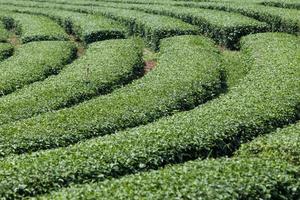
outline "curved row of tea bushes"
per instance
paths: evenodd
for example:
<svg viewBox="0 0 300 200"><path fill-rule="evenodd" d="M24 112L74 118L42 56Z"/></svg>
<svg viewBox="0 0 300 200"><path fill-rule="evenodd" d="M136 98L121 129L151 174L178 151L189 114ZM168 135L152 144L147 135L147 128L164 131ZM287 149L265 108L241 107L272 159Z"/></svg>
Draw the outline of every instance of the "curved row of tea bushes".
<svg viewBox="0 0 300 200"><path fill-rule="evenodd" d="M152 13L165 15L181 19L186 22L200 27L200 32L212 38L220 44L229 48L237 48L238 42L241 37L253 33L260 32L264 32L268 30L267 24L250 18L237 13L231 13L223 11L211 10L207 9L195 8L181 7L165 5L142 5L122 4L102 4L107 6L120 7L130 9L140 10L148 13Z"/></svg>
<svg viewBox="0 0 300 200"><path fill-rule="evenodd" d="M167 39L165 40L161 47L162 48L161 55L158 61L158 66L145 76L134 82L107 95L99 97L70 108L51 113L48 113L14 123L9 123L0 127L0 153L2 157L13 153L17 154L62 146L66 146L84 139L114 133L115 131L148 123L153 121L161 117L183 110L190 109L218 95L222 90L221 86L222 82L219 64L220 64L220 56L212 41L206 38L199 36L183 36Z"/></svg>
<svg viewBox="0 0 300 200"><path fill-rule="evenodd" d="M131 34L138 35L145 38L149 46L153 48L154 50L158 50L159 46L160 40L164 38L173 36L178 35L195 34L199 33L199 32L197 27L184 22L180 20L165 16L144 13L144 12L122 9L109 8L97 7L93 7L92 12L96 14L100 14L109 17L118 21L130 27ZM89 9L84 9L78 8L82 11L89 12Z"/></svg>
<svg viewBox="0 0 300 200"><path fill-rule="evenodd" d="M287 3L279 1L271 2L273 1L264 1L262 4L266 6L273 6L283 8L297 9L300 10L300 3L295 1L295 3Z"/></svg>
<svg viewBox="0 0 300 200"><path fill-rule="evenodd" d="M252 157L261 158L267 158L274 159L274 158L283 160L299 166L300 162L300 122L297 122L296 124L285 127L286 128L279 129L271 134L268 134L257 138L249 143L243 144L240 148L236 153L235 157L243 157L248 158Z"/></svg>
<svg viewBox="0 0 300 200"><path fill-rule="evenodd" d="M23 45L17 49L13 56L12 56L0 63L0 96L5 95L14 91L28 84L45 79L49 75L57 73L64 67L64 65L72 61L76 53L76 49L74 45L68 42L62 41L44 41L40 42L33 42Z"/></svg>
<svg viewBox="0 0 300 200"><path fill-rule="evenodd" d="M173 3L173 0L167 0L163 1L159 0L108 0L102 1L104 0L99 1L89 0L81 1L83 0L74 0L71 2L67 0L33 0L33 3L43 3L47 4L49 3L66 4L83 5L90 6L97 5L102 2L114 2L125 3L144 4L169 4ZM28 3L31 4L32 4L32 2ZM4 1L2 0L0 0L0 1ZM3 0L6 1L8 0Z"/></svg>
<svg viewBox="0 0 300 200"><path fill-rule="evenodd" d="M152 14L147 13L139 11L130 10L114 8L102 7L96 6L98 7L77 6L66 4L48 4L43 8L55 8L65 10L75 11L90 14L102 15L109 18L113 19L127 26L129 30L129 35L137 35L142 37L146 39L147 44L155 50L158 50L159 46L159 41L164 38L173 36L177 35L198 34L199 32L199 28L190 24L184 22L178 19L175 19L171 17L163 16Z"/></svg>
<svg viewBox="0 0 300 200"><path fill-rule="evenodd" d="M268 132L278 127L295 121L299 112L299 92L300 87L299 78L299 38L287 34L271 33L253 35L245 37L242 42L242 51L248 59L248 64L252 66L251 70L238 86L234 87L226 94L191 111L180 113L153 123L123 132L84 142L68 147L26 155L9 157L0 162L0 180L1 196L15 198L26 195L34 195L47 192L73 183L84 183L94 179L100 181L112 177L116 177L137 172L142 170L155 169L167 164L181 162L200 157L230 155L241 143L254 136ZM13 140L24 140L24 146L32 144L32 139L18 134ZM3 137L5 133L1 129L1 145L4 150L16 145L11 143L4 146L7 137ZM44 137L39 137L40 144L48 135L49 139L53 131L49 131ZM28 122L25 127L14 126L15 131L30 126ZM26 135L31 133L28 131L21 132ZM36 121L41 124L46 121ZM62 124L57 129L63 129ZM38 127L32 127L33 132ZM82 123L79 120L73 123ZM79 130L77 127L71 131Z"/></svg>
<svg viewBox="0 0 300 200"><path fill-rule="evenodd" d="M62 27L61 27L56 23L47 17L27 14L21 13L12 12L8 12L4 10L1 10L0 17L3 20L7 27L16 29L16 33L19 35L22 42L25 43L33 41L48 40L68 40L69 37ZM1 6L1 9L4 9L4 6Z"/></svg>
<svg viewBox="0 0 300 200"><path fill-rule="evenodd" d="M31 14L38 15L43 15L52 19L62 26L69 34L73 34L81 40L87 43L91 43L97 41L110 39L125 38L127 34L126 28L117 22L99 15L92 15L81 13L69 11L60 10L56 9L48 9L36 7L27 7L26 4L15 4L22 7L2 5L2 9L14 11Z"/></svg>
<svg viewBox="0 0 300 200"><path fill-rule="evenodd" d="M67 66L56 76L52 76L41 82L36 82L0 99L0 124L4 124L10 122L31 117L34 115L66 107L68 107L98 95L107 93L119 86L127 83L138 76L143 67L142 58L143 47L142 42L136 39L129 39L127 40L110 40L94 43L89 46L85 54L73 63Z"/></svg>
<svg viewBox="0 0 300 200"><path fill-rule="evenodd" d="M14 50L13 46L8 43L0 43L0 61L1 61L7 58L12 55Z"/></svg>
<svg viewBox="0 0 300 200"><path fill-rule="evenodd" d="M170 167L157 171L128 176L123 178L104 182L73 186L58 192L32 199L62 199L60 200L70 199L74 200L79 199L103 199L107 200L114 199L147 199L151 200L170 199L189 199L193 200L200 199L227 200L250 199L299 199L299 183L298 185L299 168L279 160L269 160L253 158L244 158L242 159L224 159L189 162L183 165Z"/></svg>
<svg viewBox="0 0 300 200"><path fill-rule="evenodd" d="M291 33L299 35L300 31L300 13L298 10L273 7L270 7L257 4L247 3L243 3L236 2L238 3L214 2L200 2L194 3L190 2L188 3L178 3L177 5L192 7L206 8L213 9L222 10L232 12L237 12L242 14L256 19L262 21L267 22L271 27L271 31L277 31Z"/></svg>
<svg viewBox="0 0 300 200"><path fill-rule="evenodd" d="M190 162L180 165L170 166L160 170L128 176L120 179L110 180L98 183L88 184L73 186L51 194L39 197L36 199L140 199L226 199L299 199L300 187L298 178L300 174L299 162L300 160L300 123L298 123L279 130L273 133L256 139L242 146L235 157L230 159L226 158L218 159L201 160Z"/></svg>
<svg viewBox="0 0 300 200"><path fill-rule="evenodd" d="M76 35L83 41L86 43L89 43L101 40L114 39L121 38L125 38L127 34L126 28L117 22L99 15L91 15L82 13L78 13L69 11L55 10L49 10L43 14L57 20L61 19L65 19L62 25L67 29L70 28L72 33Z"/></svg>
<svg viewBox="0 0 300 200"><path fill-rule="evenodd" d="M300 8L300 2L297 0L283 0L285 1L279 0L266 0L262 2L262 4L268 6L272 6L284 8L297 9L299 10Z"/></svg>

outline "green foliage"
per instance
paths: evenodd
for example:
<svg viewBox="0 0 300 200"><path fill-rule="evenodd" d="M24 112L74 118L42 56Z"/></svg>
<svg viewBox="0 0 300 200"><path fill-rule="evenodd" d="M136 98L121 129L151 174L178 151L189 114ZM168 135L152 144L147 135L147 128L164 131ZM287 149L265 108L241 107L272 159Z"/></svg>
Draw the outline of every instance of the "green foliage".
<svg viewBox="0 0 300 200"><path fill-rule="evenodd" d="M237 151L236 156L239 157L257 157L275 159L273 158L284 160L299 166L300 162L300 121L297 124L289 126L286 128L277 130L277 131L271 134L257 138L253 141L249 143L242 145L240 149Z"/></svg>
<svg viewBox="0 0 300 200"><path fill-rule="evenodd" d="M147 199L151 200L172 199L185 199L196 200L200 199L219 200L227 200L250 199L248 200L263 199L269 200L276 199L282 199L286 200L295 199L299 199L299 168L278 160L249 158L235 159L227 159L223 159L188 162L183 165L168 167L162 170L128 176L121 179L110 180L98 183L94 183L74 186L52 194L40 197L34 199L62 199L60 200L70 199L74 200L79 199L103 199L107 200L114 199Z"/></svg>
<svg viewBox="0 0 300 200"><path fill-rule="evenodd" d="M38 114L65 107L68 107L98 95L107 93L119 86L128 82L137 77L143 67L142 60L142 52L143 46L139 40L132 39L126 40L111 40L94 43L89 46L85 55L71 64L67 66L56 76L52 76L41 82L37 82L27 86L20 90L4 97L0 98L0 124L6 123L29 117Z"/></svg>
<svg viewBox="0 0 300 200"><path fill-rule="evenodd" d="M12 55L12 54L14 50L12 46L13 45L11 45L7 43L0 43L0 61L1 61L7 58Z"/></svg>
<svg viewBox="0 0 300 200"><path fill-rule="evenodd" d="M55 9L48 9L36 7L27 7L27 4L15 4L21 7L11 6L4 5L2 9L16 11L24 13L28 13L38 15L43 15L52 19L58 23L70 34L75 34L78 38L86 43L91 43L96 41L109 39L116 38L114 39L120 38L124 38L127 32L126 28L115 21L104 17L99 15L91 15L87 14L61 10ZM40 4L34 5L37 6Z"/></svg>
<svg viewBox="0 0 300 200"><path fill-rule="evenodd" d="M1 135L1 144L0 149L2 157L14 153L22 153L61 146L65 146L79 141L83 139L108 134L121 129L151 122L163 116L169 115L179 110L187 110L216 96L221 91L221 84L219 66L219 56L215 47L210 40L204 38L199 36L183 36L165 40L162 46L162 51L158 66L148 74L142 78L125 87L116 90L110 94L93 99L71 108L38 116L33 118L3 125L0 129Z"/></svg>
<svg viewBox="0 0 300 200"><path fill-rule="evenodd" d="M8 38L8 34L9 35L7 30L6 30L5 26L1 21L0 19L0 42L6 42Z"/></svg>
<svg viewBox="0 0 300 200"><path fill-rule="evenodd" d="M235 157L230 159L220 159L200 160L186 163L182 165L172 166L156 171L128 176L118 180L110 180L98 183L73 186L51 194L40 197L37 199L146 199L174 199L178 198L183 199L275 199L295 199L299 198L300 186L298 179L300 172L299 164L300 156L300 123L298 123L259 138L242 146Z"/></svg>
<svg viewBox="0 0 300 200"><path fill-rule="evenodd" d="M129 35L137 35L145 38L148 45L155 50L158 50L159 44L160 39L177 35L195 34L199 33L198 29L197 27L184 22L178 19L171 18L171 17L149 14L143 12L130 10L113 8L105 7L92 7L82 6L66 5L52 5L51 7L70 10L75 11L92 14L103 15L107 17L111 18L127 26L129 30Z"/></svg>
<svg viewBox="0 0 300 200"><path fill-rule="evenodd" d="M190 3L178 3L178 5L183 5L192 7L196 7L214 9L227 11L232 12L237 12L242 14L256 19L262 21L267 22L271 26L271 30L296 34L300 34L300 14L298 10L280 8L264 6L263 5L241 2L234 2L236 3L228 2L204 2L194 3L188 2Z"/></svg>
<svg viewBox="0 0 300 200"><path fill-rule="evenodd" d="M285 8L298 9L299 11L300 7L300 2L297 0L263 0L262 3L264 5L268 6L272 6Z"/></svg>
<svg viewBox="0 0 300 200"><path fill-rule="evenodd" d="M160 39L162 39L166 37L170 37L175 35L192 34L196 34L198 31L196 27L183 22L179 20L168 17L156 15L149 14L137 11L125 10L126 9L104 8L106 9L94 7L94 12L110 17L123 23L130 27L132 33L144 37L148 43L148 45L154 49L154 50L158 50L159 44Z"/></svg>
<svg viewBox="0 0 300 200"><path fill-rule="evenodd" d="M4 96L0 97L0 199L20 199L32 196L42 199L282 199L300 199L300 123L289 125L300 119L300 37L300 21L299 2L294 0L192 0L199 2L168 0L85 0L0 0L0 90ZM155 60L156 68L140 79L129 82L141 75L142 60ZM131 35L142 37L155 52L144 48L143 42L136 38L114 40L109 39L123 38ZM216 41L220 46L216 47L211 40L201 36L178 36L173 38L163 39L170 36L200 33ZM47 42L33 42L19 46L20 40L24 43L37 40L70 40L75 40L73 44L65 41ZM75 45L81 58L66 66L75 56ZM109 40L89 45L85 55L80 51L90 42ZM274 33L252 34L265 31L285 32L295 34ZM241 49L241 51L229 51L224 48Z"/></svg>
<svg viewBox="0 0 300 200"><path fill-rule="evenodd" d="M41 193L73 183L83 183L89 180L102 180L136 172L141 170L154 169L169 163L180 162L194 158L229 154L248 138L268 132L276 127L289 123L295 120L299 103L299 67L297 63L299 59L299 38L286 34L270 33L247 36L242 42L242 51L248 60L248 64L253 66L245 78L227 94L219 98L197 108L192 111L180 113L145 126L140 127L116 134L85 142L72 146L28 155L9 157L0 163L1 175L1 195L15 198L25 195ZM186 52L185 57L190 60L184 45L185 40L174 45L176 40L170 39L161 46L163 54L160 61L161 67L164 59L170 62L176 54L170 50ZM31 132L37 130L38 126L32 127L33 121L28 122L22 127L15 123L14 130L22 130L22 134L27 136L31 133L25 130L26 126L31 128ZM32 138L20 135L14 135L13 141L22 140L25 146L32 143ZM36 140L41 144L45 136L53 137L53 130L44 131L38 131L40 137ZM204 63L209 63L203 59L208 55L199 56L205 52L210 55L206 48L199 55L193 57L200 59ZM2 138L4 151L15 144L10 143L5 147L4 142L11 140L6 137ZM56 131L62 131L66 124L59 124ZM44 125L48 123L37 118L35 122ZM81 129L73 126L75 129L69 128L73 132ZM167 48L163 46L169 43L174 44ZM69 140L81 134L77 132ZM52 122L58 118L47 118ZM100 103L102 110L107 107ZM177 63L182 57L177 55ZM59 143L63 138L59 138L55 142ZM151 97L153 93L148 93L148 97ZM182 50L177 50L178 44ZM8 131L2 131L2 136ZM76 118L82 123L81 118ZM220 164L225 167L230 165ZM118 105L124 108L124 104ZM94 115L90 111L88 115ZM46 147L50 143L44 143ZM150 107L151 111L156 110ZM67 138L64 132L63 137ZM268 46L263 45L268 42ZM75 125L77 121L72 121ZM172 59L166 59L172 56Z"/></svg>
<svg viewBox="0 0 300 200"><path fill-rule="evenodd" d="M21 35L21 39L23 43L32 42L30 41L49 40L68 40L68 36L63 29L63 28L47 17L41 16L11 12L7 12L2 10L0 14L0 19L4 20L4 23L5 21L7 27L12 28L12 26L15 28L18 35ZM1 9L3 9L2 7L1 5Z"/></svg>
<svg viewBox="0 0 300 200"><path fill-rule="evenodd" d="M61 18L68 18L64 22L64 27L72 26L72 32L78 36L83 41L87 43L95 42L96 41L109 39L116 38L123 38L126 36L127 32L126 28L115 21L104 17L99 15L90 15L81 13L76 13L68 11L63 11L53 10L52 13L47 13L48 16L53 16L59 14Z"/></svg>
<svg viewBox="0 0 300 200"><path fill-rule="evenodd" d="M130 9L134 9L141 10L147 12L166 15L177 18L181 19L186 22L192 24L199 26L200 32L212 38L220 44L229 48L237 48L239 39L243 36L252 33L260 32L264 32L268 30L267 24L247 17L239 14L213 10L196 8L179 7L166 5L147 5L149 6L142 5L120 4L106 4L108 5Z"/></svg>
<svg viewBox="0 0 300 200"><path fill-rule="evenodd" d="M34 42L23 45L17 49L14 55L4 61L0 63L0 95L4 95L12 92L24 86L33 82L45 79L49 75L57 73L61 69L74 58L75 54L75 50L74 45L68 42L50 41L46 41L42 42Z"/></svg>
<svg viewBox="0 0 300 200"><path fill-rule="evenodd" d="M223 59L222 66L226 78L226 82L228 89L230 89L235 86L239 84L242 79L246 76L251 67L244 62L243 61L243 56L241 52L239 51L233 51L225 50L225 48L222 52L222 61Z"/></svg>

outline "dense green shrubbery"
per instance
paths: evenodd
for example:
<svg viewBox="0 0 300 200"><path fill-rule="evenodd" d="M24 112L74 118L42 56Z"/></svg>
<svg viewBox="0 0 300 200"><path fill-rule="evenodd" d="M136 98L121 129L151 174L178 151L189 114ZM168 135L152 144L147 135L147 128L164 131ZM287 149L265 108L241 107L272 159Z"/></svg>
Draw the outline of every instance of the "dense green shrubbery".
<svg viewBox="0 0 300 200"><path fill-rule="evenodd" d="M283 160L299 166L300 162L300 121L294 125L289 126L285 128L277 130L277 131L267 135L256 138L254 141L242 145L240 149L236 153L236 157L256 157L267 158L274 159L274 158Z"/></svg>
<svg viewBox="0 0 300 200"><path fill-rule="evenodd" d="M269 33L249 36L242 40L242 49L244 56L248 58L248 64L253 66L251 70L238 86L231 89L229 93L192 111L181 113L145 126L140 127L120 133L81 143L70 147L32 154L8 158L0 163L1 174L8 174L2 177L1 194L5 196L14 197L45 192L72 183L83 183L92 179L101 180L111 177L115 177L144 170L157 168L168 163L179 162L198 157L214 156L228 154L238 147L240 142L252 137L272 130L276 127L294 121L297 117L299 101L299 69L297 63L299 59L299 38L283 34L273 34ZM39 128L28 123L22 127L14 125L15 130L20 129L22 134L30 135L30 131L23 131L28 127L33 132ZM16 134L13 140L22 140L25 147L32 143L32 138ZM10 146L17 147L11 143L5 145L6 141L12 140L7 137L2 137L2 148L6 151ZM53 129L36 140L47 146L47 143L42 143L46 136L53 137ZM61 123L56 131L61 131L64 127ZM41 120L36 122L43 125L47 122ZM167 51L174 57L174 52L170 52L170 46ZM4 136L5 132L2 127L1 135ZM76 127L70 131L81 130ZM182 51L186 51L181 43ZM51 121L57 118L47 118ZM175 43L174 39L168 42ZM59 143L61 139L54 141ZM268 46L263 45L268 42ZM76 119L73 123L77 123Z"/></svg>
<svg viewBox="0 0 300 200"><path fill-rule="evenodd" d="M267 24L263 23L247 17L234 13L230 13L222 11L218 11L205 9L195 8L188 8L178 7L166 5L144 5L112 3L104 2L99 2L94 9L112 9L112 7L119 8L138 10L144 11L150 13L167 15L181 19L189 23L200 26L200 32L201 32L211 37L221 44L231 48L236 48L239 38L244 35L257 32L265 32L268 28ZM45 4L51 7L51 4ZM103 6L106 8L99 7L97 6ZM61 8L65 8L65 6L61 6ZM130 10L126 12L132 13Z"/></svg>
<svg viewBox="0 0 300 200"><path fill-rule="evenodd" d="M264 5L268 6L272 6L285 8L298 9L299 11L300 7L300 2L297 0L263 0L262 3Z"/></svg>
<svg viewBox="0 0 300 200"><path fill-rule="evenodd" d="M247 65L248 64L243 61L243 56L241 52L239 51L235 51L223 50L222 53L222 69L223 67L227 87L229 90L240 83L240 82L247 74L251 68L251 66Z"/></svg>
<svg viewBox="0 0 300 200"><path fill-rule="evenodd" d="M7 43L0 43L0 61L1 61L7 58L12 55L12 54L14 50L12 46L13 45L11 45Z"/></svg>
<svg viewBox="0 0 300 200"><path fill-rule="evenodd" d="M169 115L176 111L189 109L214 97L221 91L221 85L219 63L220 59L216 49L211 41L200 36L184 36L167 39L162 45L162 51L158 66L144 77L123 88L116 90L110 94L88 101L71 108L51 113L47 113L36 117L14 123L10 123L5 125L0 128L1 136L0 151L2 156L14 153L22 153L61 146L65 146L79 141L83 139L106 134L122 129L148 123L163 116Z"/></svg>
<svg viewBox="0 0 300 200"><path fill-rule="evenodd" d="M92 1L94 0L89 1L85 0L86 1L78 0L71 0L73 1L65 0L39 0L37 1L31 1L26 4L28 4L33 5L38 3L39 4L43 3L44 4L55 4L53 3L62 4L71 4L78 5L95 6L104 1ZM163 0L165 1L159 0L106 0L103 2L108 2L125 3L144 4L170 4L175 2L172 0ZM12 1L6 0L0 0L0 2L10 2ZM19 1L21 0L16 0Z"/></svg>
<svg viewBox="0 0 300 200"><path fill-rule="evenodd" d="M72 44L68 42L52 41L45 41L43 42L34 42L23 45L19 48L18 48L13 56L0 63L0 96L13 92L15 90L33 82L45 79L48 75L55 74L74 58L76 49Z"/></svg>
<svg viewBox="0 0 300 200"><path fill-rule="evenodd" d="M111 40L95 43L90 45L85 55L71 64L65 67L57 76L53 76L41 82L37 82L4 97L0 98L0 124L2 124L30 117L37 114L73 105L82 101L87 100L94 96L107 93L117 87L130 81L138 76L143 67L142 60L142 52L143 46L141 42L135 39L129 39L127 40Z"/></svg>
<svg viewBox="0 0 300 200"><path fill-rule="evenodd" d="M164 38L169 37L176 35L193 34L200 33L197 27L184 22L180 20L165 16L155 15L137 11L122 9L103 7L95 7L79 6L60 4L46 4L52 8L67 9L65 10L77 11L85 13L101 15L111 18L125 25L129 28L129 35L136 35L146 38L147 44L155 50L158 50L159 46L159 41Z"/></svg>
<svg viewBox="0 0 300 200"><path fill-rule="evenodd" d="M182 165L168 167L162 170L128 176L118 180L109 180L104 182L74 186L45 196L39 197L39 199L142 199L223 199L295 199L299 198L300 186L298 179L300 172L299 164L300 158L300 123L277 131L271 134L258 138L253 141L242 146L235 157L230 159L214 159L189 162Z"/></svg>
<svg viewBox="0 0 300 200"><path fill-rule="evenodd" d="M62 200L67 199L103 199L107 200L114 199L144 199L159 200L163 199L218 200L257 199L297 199L299 190L298 178L299 174L299 168L277 160L270 160L250 158L251 159L244 158L242 159L227 159L209 160L190 162L178 166L168 167L165 169L130 176L115 180L106 181L102 183L94 183L74 186L52 194L37 198L38 199L58 199Z"/></svg>
<svg viewBox="0 0 300 200"><path fill-rule="evenodd" d="M188 24L180 20L168 17L156 15L149 14L137 11L128 10L124 9L106 8L104 9L100 7L95 7L91 10L98 14L102 14L108 17L112 18L125 24L130 27L131 34L135 34L144 37L148 43L153 49L158 50L159 44L160 39L162 39L166 37L170 37L176 35L190 34L194 34L198 33L197 27ZM89 9L83 9L88 12L89 12Z"/></svg>
<svg viewBox="0 0 300 200"><path fill-rule="evenodd" d="M51 10L52 11L47 11L46 15L55 18L59 18L64 19L63 26L67 28L70 26L73 33L77 35L81 40L87 43L95 42L96 41L117 38L125 38L127 32L126 28L115 21L104 17L99 15L90 15L81 13L77 13L69 11Z"/></svg>
<svg viewBox="0 0 300 200"><path fill-rule="evenodd" d="M113 4L103 4L108 6L121 7L129 9L134 9L141 10L147 12L166 15L173 17L179 18L186 22L196 25L200 27L200 32L214 39L220 44L225 46L229 48L237 48L238 42L241 37L248 34L253 33L260 32L264 32L268 30L267 24L241 15L240 14L206 9L194 8L178 7L166 5L148 5L150 6L144 5L120 4Z"/></svg>
<svg viewBox="0 0 300 200"><path fill-rule="evenodd" d="M50 19L46 17L12 12L8 12L1 10L0 17L4 22L8 28L13 28L10 26L12 26L17 29L16 30L17 35L21 35L21 39L23 43L34 41L45 40L68 40L68 36L63 29L63 28ZM3 9L2 7L1 5L1 9Z"/></svg>
<svg viewBox="0 0 300 200"><path fill-rule="evenodd" d="M178 5L183 5L191 7L195 7L206 8L221 10L233 12L237 12L247 16L252 17L258 20L266 22L271 26L271 31L276 31L300 34L300 15L298 10L270 7L265 6L256 4L241 2L232 3L228 2L205 2L193 3L189 3L178 3Z"/></svg>
<svg viewBox="0 0 300 200"><path fill-rule="evenodd" d="M69 34L75 34L79 38L86 43L89 43L101 40L123 38L125 38L127 32L126 28L115 21L104 17L99 15L92 15L61 10L55 9L48 9L36 7L27 7L26 4L15 4L21 6L21 7L3 5L2 8L3 9L25 13L33 14L38 15L43 15L52 19L59 23Z"/></svg>

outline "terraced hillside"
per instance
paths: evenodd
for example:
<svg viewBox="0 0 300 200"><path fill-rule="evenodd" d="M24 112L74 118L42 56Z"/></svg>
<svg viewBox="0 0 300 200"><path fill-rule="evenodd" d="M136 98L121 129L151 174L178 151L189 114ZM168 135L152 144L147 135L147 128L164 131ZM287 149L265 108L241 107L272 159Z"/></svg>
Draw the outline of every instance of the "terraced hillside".
<svg viewBox="0 0 300 200"><path fill-rule="evenodd" d="M300 199L300 0L294 0L0 0L0 199L185 199Z"/></svg>

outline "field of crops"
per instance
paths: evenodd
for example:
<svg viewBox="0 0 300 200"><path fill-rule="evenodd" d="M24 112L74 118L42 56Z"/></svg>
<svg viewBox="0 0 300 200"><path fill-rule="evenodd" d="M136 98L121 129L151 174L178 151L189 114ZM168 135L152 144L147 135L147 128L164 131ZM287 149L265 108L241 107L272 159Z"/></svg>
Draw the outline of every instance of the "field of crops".
<svg viewBox="0 0 300 200"><path fill-rule="evenodd" d="M300 200L300 0L0 0L0 199L101 199L105 200L132 199L182 200L265 199Z"/></svg>

